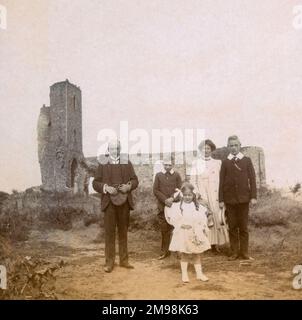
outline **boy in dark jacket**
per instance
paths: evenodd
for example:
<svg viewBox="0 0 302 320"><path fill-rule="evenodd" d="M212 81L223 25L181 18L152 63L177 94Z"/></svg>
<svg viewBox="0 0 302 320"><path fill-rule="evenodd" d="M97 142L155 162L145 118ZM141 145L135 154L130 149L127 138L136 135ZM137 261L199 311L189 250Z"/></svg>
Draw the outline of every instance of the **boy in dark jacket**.
<svg viewBox="0 0 302 320"><path fill-rule="evenodd" d="M169 248L172 230L174 228L166 221L164 211L165 206L171 207L174 200L173 196L176 188L180 189L182 181L180 176L178 172L173 169L173 165L171 161L164 161L163 166L163 170L156 174L153 186L153 192L156 197L158 201L158 217L161 230L162 239L161 246L161 253L158 259L163 259L170 255Z"/></svg>

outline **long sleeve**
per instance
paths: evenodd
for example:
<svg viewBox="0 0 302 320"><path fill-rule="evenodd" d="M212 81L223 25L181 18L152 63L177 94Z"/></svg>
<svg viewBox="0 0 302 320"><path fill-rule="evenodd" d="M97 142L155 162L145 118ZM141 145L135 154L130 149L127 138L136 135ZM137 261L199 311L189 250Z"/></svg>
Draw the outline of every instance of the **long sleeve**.
<svg viewBox="0 0 302 320"><path fill-rule="evenodd" d="M97 170L97 174L96 177L93 181L93 183L92 185L94 190L100 193L104 193L104 187L105 183L102 181L103 177L103 166L101 165L100 164Z"/></svg>
<svg viewBox="0 0 302 320"><path fill-rule="evenodd" d="M177 173L176 184L178 189L180 189L182 184L182 180L180 174Z"/></svg>
<svg viewBox="0 0 302 320"><path fill-rule="evenodd" d="M153 186L153 192L156 197L160 202L164 203L167 198L168 197L164 195L159 189L159 176L160 175L156 174L155 179Z"/></svg>
<svg viewBox="0 0 302 320"><path fill-rule="evenodd" d="M220 174L221 170L222 162L220 159L218 162L217 160L217 170L216 168L217 172L217 176L216 174L215 176L217 180L217 184L219 188L218 182L219 183Z"/></svg>
<svg viewBox="0 0 302 320"><path fill-rule="evenodd" d="M250 186L251 194L251 198L256 200L257 196L256 177L255 172L251 159L249 157L248 168L248 177Z"/></svg>
<svg viewBox="0 0 302 320"><path fill-rule="evenodd" d="M132 163L129 161L130 178L131 186L131 190L133 190L137 188L139 183L138 180L138 178L134 170Z"/></svg>
<svg viewBox="0 0 302 320"><path fill-rule="evenodd" d="M223 194L223 190L225 178L226 172L225 162L223 161L221 165L219 177L219 202L223 202L224 201Z"/></svg>
<svg viewBox="0 0 302 320"><path fill-rule="evenodd" d="M183 222L183 218L181 214L179 212L180 208L179 207L179 203L175 203L171 206L173 207L165 207L164 211L166 220L169 224L174 226L175 228L179 228L180 226Z"/></svg>

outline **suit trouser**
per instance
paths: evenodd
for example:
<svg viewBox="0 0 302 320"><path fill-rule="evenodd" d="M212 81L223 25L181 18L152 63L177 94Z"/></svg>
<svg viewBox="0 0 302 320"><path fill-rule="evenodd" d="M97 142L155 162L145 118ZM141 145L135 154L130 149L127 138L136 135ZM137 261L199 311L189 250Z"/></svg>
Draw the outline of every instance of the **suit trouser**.
<svg viewBox="0 0 302 320"><path fill-rule="evenodd" d="M130 211L128 201L121 206L114 206L111 202L105 210L104 215L105 239L105 252L106 266L113 267L115 260L115 248L116 228L117 226L118 232L119 256L120 264L128 263L128 256L127 235L129 223Z"/></svg>
<svg viewBox="0 0 302 320"><path fill-rule="evenodd" d="M165 212L159 212L158 215L159 224L161 231L162 238L161 247L161 254L167 254L169 251L169 246L170 244L173 227L173 226L169 224L166 220L164 213Z"/></svg>
<svg viewBox="0 0 302 320"><path fill-rule="evenodd" d="M227 216L229 228L230 243L232 254L239 255L248 255L249 234L248 231L248 223L249 203L240 203L236 204L226 204Z"/></svg>

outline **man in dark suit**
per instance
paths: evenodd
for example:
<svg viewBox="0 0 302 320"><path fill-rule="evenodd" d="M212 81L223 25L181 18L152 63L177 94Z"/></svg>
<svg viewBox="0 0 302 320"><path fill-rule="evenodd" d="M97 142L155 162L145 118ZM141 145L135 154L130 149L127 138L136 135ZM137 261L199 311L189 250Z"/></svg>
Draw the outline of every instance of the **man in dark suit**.
<svg viewBox="0 0 302 320"><path fill-rule="evenodd" d="M240 151L241 145L238 136L230 136L228 139L228 146L230 153L227 158L222 163L220 174L219 195L220 208L226 207L229 228L230 242L232 254L229 260L235 260L238 258L247 259L251 259L248 254L248 244L249 240L248 227L249 202L254 206L257 202L257 196L255 172L251 159L243 155Z"/></svg>
<svg viewBox="0 0 302 320"><path fill-rule="evenodd" d="M121 148L119 140L111 140L108 145L108 156L102 160L97 169L96 176L93 182L93 188L101 194L101 208L104 213L105 243L105 257L106 261L104 269L106 273L113 270L115 259L115 242L116 226L118 229L119 249L120 267L133 268L128 261L127 235L130 215L130 210L133 210L133 201L131 191L138 187L138 179L131 163L127 155L122 155L120 152Z"/></svg>

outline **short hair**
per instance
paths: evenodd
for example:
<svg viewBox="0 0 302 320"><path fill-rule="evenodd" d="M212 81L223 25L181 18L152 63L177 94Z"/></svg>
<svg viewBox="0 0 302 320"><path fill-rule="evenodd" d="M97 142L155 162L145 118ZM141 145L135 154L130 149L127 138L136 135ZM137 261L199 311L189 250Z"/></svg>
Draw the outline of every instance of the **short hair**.
<svg viewBox="0 0 302 320"><path fill-rule="evenodd" d="M237 140L241 146L241 143L238 136L236 135L232 135L230 136L229 136L227 141L227 145L229 145L229 142L232 140Z"/></svg>
<svg viewBox="0 0 302 320"><path fill-rule="evenodd" d="M171 153L167 153L163 154L163 159L162 161L163 165L168 164L175 165L175 155L172 151Z"/></svg>
<svg viewBox="0 0 302 320"><path fill-rule="evenodd" d="M121 149L121 144L120 140L116 139L111 139L108 143L108 151L110 146L115 146L119 149Z"/></svg>
<svg viewBox="0 0 302 320"><path fill-rule="evenodd" d="M206 140L201 141L199 145L198 144L198 149L200 150L206 145L207 145L211 148L211 152L212 151L216 150L216 146L210 139L206 139Z"/></svg>

